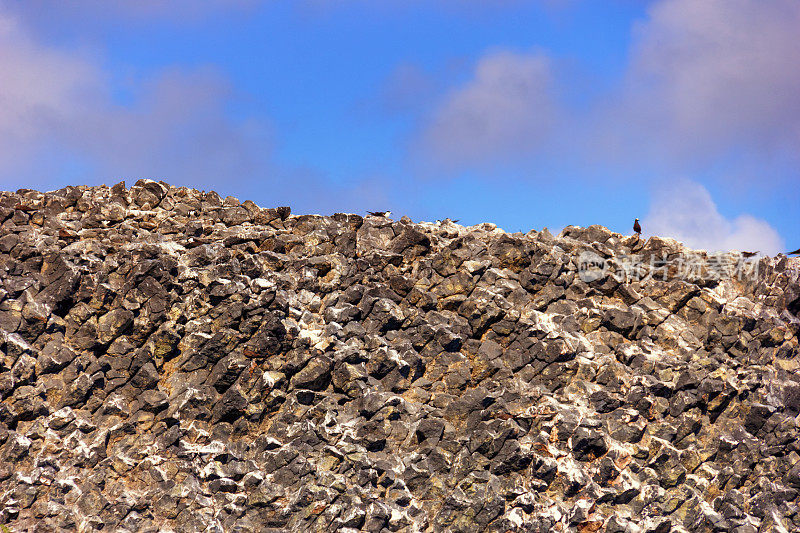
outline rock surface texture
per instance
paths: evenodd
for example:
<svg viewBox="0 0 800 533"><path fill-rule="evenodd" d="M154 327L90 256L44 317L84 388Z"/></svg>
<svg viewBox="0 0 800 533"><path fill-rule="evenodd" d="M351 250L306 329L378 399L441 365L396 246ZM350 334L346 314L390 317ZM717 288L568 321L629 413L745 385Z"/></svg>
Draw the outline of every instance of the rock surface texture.
<svg viewBox="0 0 800 533"><path fill-rule="evenodd" d="M489 223L466 228L449 222L423 223L349 214L289 216L289 212L142 179L134 187L70 187L47 194L28 190L0 194L0 520L9 531L399 531L751 532L799 531L800 458L799 259L761 258L756 277L618 279L606 273L587 283L579 275L579 256L588 251L606 260L639 254L648 270L654 259L690 253L672 239L624 237L601 227L567 228L557 238L546 231L509 235Z"/></svg>

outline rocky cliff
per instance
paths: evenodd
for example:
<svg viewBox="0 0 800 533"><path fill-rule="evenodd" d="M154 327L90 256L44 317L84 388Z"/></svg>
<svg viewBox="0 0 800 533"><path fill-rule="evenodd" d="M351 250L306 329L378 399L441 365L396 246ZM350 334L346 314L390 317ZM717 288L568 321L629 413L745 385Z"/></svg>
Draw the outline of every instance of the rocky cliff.
<svg viewBox="0 0 800 533"><path fill-rule="evenodd" d="M746 264L737 254L712 257L666 239L625 237L598 226L510 235L490 224L462 227L451 222L423 223L349 214L290 216L287 209L262 209L252 203L142 179L134 187L71 187L48 193L26 190L0 194L0 521L10 531L629 531L798 531L800 478L799 261L780 256Z"/></svg>

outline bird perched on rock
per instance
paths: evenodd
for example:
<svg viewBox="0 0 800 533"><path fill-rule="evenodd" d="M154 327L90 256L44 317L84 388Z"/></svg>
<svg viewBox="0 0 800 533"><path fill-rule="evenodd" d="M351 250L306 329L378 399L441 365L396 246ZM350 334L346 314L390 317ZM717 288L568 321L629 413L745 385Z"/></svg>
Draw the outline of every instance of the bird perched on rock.
<svg viewBox="0 0 800 533"><path fill-rule="evenodd" d="M641 234L642 229L640 225L639 220L637 217L634 222L633 229L636 234L639 235Z"/></svg>
<svg viewBox="0 0 800 533"><path fill-rule="evenodd" d="M388 217L391 213L391 211L378 211L372 212L374 211L367 211L368 215L372 216L383 217Z"/></svg>
<svg viewBox="0 0 800 533"><path fill-rule="evenodd" d="M787 255L800 255L800 248L796 250L791 252L788 252Z"/></svg>
<svg viewBox="0 0 800 533"><path fill-rule="evenodd" d="M287 206L276 207L276 211L281 220L286 220L291 214L291 208Z"/></svg>

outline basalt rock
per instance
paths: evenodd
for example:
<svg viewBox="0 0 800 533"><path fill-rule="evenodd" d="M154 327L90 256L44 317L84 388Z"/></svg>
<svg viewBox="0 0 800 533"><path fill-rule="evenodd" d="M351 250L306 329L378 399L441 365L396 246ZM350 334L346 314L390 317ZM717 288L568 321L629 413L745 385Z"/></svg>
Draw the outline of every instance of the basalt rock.
<svg viewBox="0 0 800 533"><path fill-rule="evenodd" d="M142 179L132 187L71 187L47 193L26 190L0 195L0 524L11 531L572 531L576 532L791 531L800 530L800 360L798 356L800 260L780 256L745 263L735 252L716 256L690 250L669 239L624 237L599 226L509 235L490 224L465 227L450 222L418 223L338 213L329 217L293 214L285 207L266 209L232 198Z"/></svg>

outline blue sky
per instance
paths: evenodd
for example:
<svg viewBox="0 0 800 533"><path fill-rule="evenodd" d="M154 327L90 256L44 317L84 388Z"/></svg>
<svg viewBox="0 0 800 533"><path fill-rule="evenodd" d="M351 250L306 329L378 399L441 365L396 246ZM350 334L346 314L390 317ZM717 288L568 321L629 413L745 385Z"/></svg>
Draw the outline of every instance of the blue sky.
<svg viewBox="0 0 800 533"><path fill-rule="evenodd" d="M795 35L800 23L798 0L678 0L593 2L589 0L388 2L308 0L289 3L242 0L104 2L100 0L0 2L0 187L52 189L75 183L98 184L149 177L253 200L264 207L289 203L298 214L388 209L416 220L456 218L466 225L490 220L510 232L598 223L628 234L634 217L642 218L646 233L676 237L696 247L715 249L758 249L770 254L800 246L800 51Z"/></svg>

